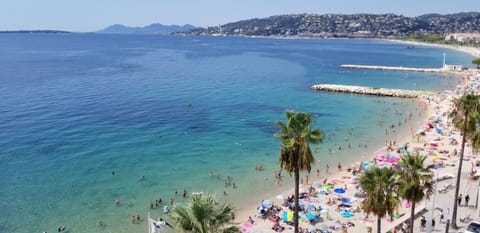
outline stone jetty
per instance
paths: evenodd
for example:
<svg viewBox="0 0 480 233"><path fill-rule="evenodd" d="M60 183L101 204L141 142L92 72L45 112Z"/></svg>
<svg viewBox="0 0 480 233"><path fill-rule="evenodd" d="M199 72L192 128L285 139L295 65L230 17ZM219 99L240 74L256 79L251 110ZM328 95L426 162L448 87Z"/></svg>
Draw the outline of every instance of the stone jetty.
<svg viewBox="0 0 480 233"><path fill-rule="evenodd" d="M392 66L379 66L359 65L345 64L340 66L342 67L340 68L359 69L367 69L376 70L397 71L403 71L424 72L438 72L438 73L442 72L446 72L448 70L441 68L414 68L410 67Z"/></svg>
<svg viewBox="0 0 480 233"><path fill-rule="evenodd" d="M346 85L324 84L317 84L319 85L314 85L310 88L317 91L337 92L357 94L370 95L390 97L409 98L416 98L429 93L426 92L400 89L391 89L371 87L360 86Z"/></svg>

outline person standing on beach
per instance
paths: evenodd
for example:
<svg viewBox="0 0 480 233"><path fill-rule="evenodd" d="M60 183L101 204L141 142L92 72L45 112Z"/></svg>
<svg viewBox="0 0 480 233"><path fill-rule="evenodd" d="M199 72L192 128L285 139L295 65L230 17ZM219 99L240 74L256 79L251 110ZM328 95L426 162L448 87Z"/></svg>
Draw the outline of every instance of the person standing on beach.
<svg viewBox="0 0 480 233"><path fill-rule="evenodd" d="M462 196L462 194L460 194L457 198L458 205L461 206Z"/></svg>
<svg viewBox="0 0 480 233"><path fill-rule="evenodd" d="M469 195L467 194L465 197L465 206L467 206L468 208L468 203L470 199Z"/></svg>

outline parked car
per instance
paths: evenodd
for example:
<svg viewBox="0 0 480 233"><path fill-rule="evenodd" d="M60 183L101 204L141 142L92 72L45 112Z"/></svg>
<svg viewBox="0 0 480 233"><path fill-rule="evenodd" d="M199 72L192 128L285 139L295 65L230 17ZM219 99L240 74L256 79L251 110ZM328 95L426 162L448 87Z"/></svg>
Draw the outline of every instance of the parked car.
<svg viewBox="0 0 480 233"><path fill-rule="evenodd" d="M476 221L472 221L468 226L466 230L465 229L464 233L480 233L480 222Z"/></svg>

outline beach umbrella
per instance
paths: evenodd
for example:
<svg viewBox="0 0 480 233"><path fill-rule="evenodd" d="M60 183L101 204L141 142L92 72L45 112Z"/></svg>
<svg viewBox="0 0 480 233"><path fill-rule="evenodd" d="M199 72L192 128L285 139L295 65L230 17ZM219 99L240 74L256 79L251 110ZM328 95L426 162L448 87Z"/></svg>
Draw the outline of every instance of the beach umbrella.
<svg viewBox="0 0 480 233"><path fill-rule="evenodd" d="M354 216L354 213L353 212L345 211L341 213L341 216L345 218L349 218Z"/></svg>
<svg viewBox="0 0 480 233"><path fill-rule="evenodd" d="M309 212L305 214L305 217L310 220L315 221L317 218L318 217L313 214Z"/></svg>
<svg viewBox="0 0 480 233"><path fill-rule="evenodd" d="M283 195L277 195L276 198L280 200L283 200L288 199Z"/></svg>
<svg viewBox="0 0 480 233"><path fill-rule="evenodd" d="M292 211L288 211L287 214L287 221L292 221L293 219L294 213Z"/></svg>
<svg viewBox="0 0 480 233"><path fill-rule="evenodd" d="M397 157L391 157L385 160L385 161L389 163L395 163L399 161L401 159Z"/></svg>
<svg viewBox="0 0 480 233"><path fill-rule="evenodd" d="M271 200L265 200L262 202L262 206L263 205L267 207L272 206L273 205L273 201Z"/></svg>
<svg viewBox="0 0 480 233"><path fill-rule="evenodd" d="M378 161L383 161L387 156L387 154L385 153L383 153L379 155L376 157L377 162Z"/></svg>
<svg viewBox="0 0 480 233"><path fill-rule="evenodd" d="M262 204L262 205L257 206L257 208L255 209L262 211L260 210L265 210L268 208Z"/></svg>
<svg viewBox="0 0 480 233"><path fill-rule="evenodd" d="M345 192L345 190L341 188L338 188L334 189L334 192L340 194L346 193Z"/></svg>

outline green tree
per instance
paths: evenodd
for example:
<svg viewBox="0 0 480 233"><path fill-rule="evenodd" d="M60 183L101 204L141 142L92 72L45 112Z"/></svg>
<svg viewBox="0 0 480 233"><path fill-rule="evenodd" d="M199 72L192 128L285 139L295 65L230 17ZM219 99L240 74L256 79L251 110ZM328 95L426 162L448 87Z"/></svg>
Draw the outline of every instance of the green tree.
<svg viewBox="0 0 480 233"><path fill-rule="evenodd" d="M411 202L410 228L410 232L413 233L414 218L415 212L415 205L425 199L430 197L433 193L433 175L431 170L433 167L433 165L425 165L426 156L422 156L417 153L413 154L407 154L401 157L400 166L403 170L397 174L399 174L399 180L401 180L402 184L400 187L399 193L402 198Z"/></svg>
<svg viewBox="0 0 480 233"><path fill-rule="evenodd" d="M367 195L361 204L363 209L368 213L372 213L377 216L377 232L381 233L381 219L389 214L393 214L395 210L400 204L400 200L398 196L398 184L396 180L396 172L390 169L375 167L360 176L360 183Z"/></svg>
<svg viewBox="0 0 480 233"><path fill-rule="evenodd" d="M311 172L311 164L314 163L314 158L308 143L322 143L323 139L323 132L319 129L311 129L310 126L313 118L311 114L291 111L287 111L286 114L287 118L287 122L277 121L277 125L280 127L280 131L273 135L282 140L281 145L279 162L280 164L280 168L286 170L290 175L294 173L295 190L294 201L295 204L294 209L294 223L295 233L298 233L298 213L299 181L300 171L304 171Z"/></svg>
<svg viewBox="0 0 480 233"><path fill-rule="evenodd" d="M476 58L478 59L475 59L472 61L472 65L473 64L477 65L477 69L480 69L480 58Z"/></svg>
<svg viewBox="0 0 480 233"><path fill-rule="evenodd" d="M234 213L233 208L227 203L218 204L213 196L205 194L197 194L191 196L190 202L184 206L182 205L175 207L171 216L176 225L176 229L183 232L208 233L231 233L240 232L237 226L228 226Z"/></svg>
<svg viewBox="0 0 480 233"><path fill-rule="evenodd" d="M480 137L477 129L477 125L480 121L479 117L480 109L480 101L479 97L473 94L466 94L458 98L453 100L454 108L449 116L452 120L453 125L462 132L462 138L459 162L456 184L455 193L455 200L459 194L461 171L462 169L465 146L467 139L472 139L472 146L477 149L479 145ZM452 213L452 226L454 229L458 229L457 220L457 201L454 201L454 205Z"/></svg>

